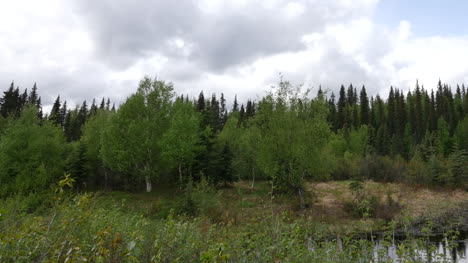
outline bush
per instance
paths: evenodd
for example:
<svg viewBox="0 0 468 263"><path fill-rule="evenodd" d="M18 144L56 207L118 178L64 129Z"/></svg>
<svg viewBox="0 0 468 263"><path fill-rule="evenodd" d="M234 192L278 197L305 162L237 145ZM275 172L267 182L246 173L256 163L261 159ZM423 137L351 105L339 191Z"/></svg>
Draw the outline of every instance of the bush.
<svg viewBox="0 0 468 263"><path fill-rule="evenodd" d="M391 192L387 192L386 196L386 200L383 202L380 197L371 194L366 191L365 187L362 181L355 180L349 184L349 188L353 195L353 200L344 203L346 209L349 213L355 217L362 218L366 218L371 217L384 219L388 221L392 220L395 215L402 209L402 207L399 201L394 199Z"/></svg>
<svg viewBox="0 0 468 263"><path fill-rule="evenodd" d="M221 204L220 205L218 194L212 185L202 175L200 182L194 186L192 180L189 180L184 191L183 197L179 201L176 205L176 213L191 216L205 216L216 221L220 219L222 213Z"/></svg>
<svg viewBox="0 0 468 263"><path fill-rule="evenodd" d="M409 162L408 165L408 182L414 184L418 184L427 185L431 184L433 180L429 166L418 156L414 156Z"/></svg>
<svg viewBox="0 0 468 263"><path fill-rule="evenodd" d="M393 159L387 156L383 156L371 155L373 156L368 156L361 162L360 169L360 173L362 178L371 179L375 181L382 182L399 182L403 181L406 177L407 168L406 163L402 158L397 156Z"/></svg>

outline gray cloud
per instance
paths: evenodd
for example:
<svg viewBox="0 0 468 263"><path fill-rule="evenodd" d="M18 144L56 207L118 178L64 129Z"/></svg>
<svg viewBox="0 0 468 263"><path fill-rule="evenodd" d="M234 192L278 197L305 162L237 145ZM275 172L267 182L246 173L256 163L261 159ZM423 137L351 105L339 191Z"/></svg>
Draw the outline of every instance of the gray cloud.
<svg viewBox="0 0 468 263"><path fill-rule="evenodd" d="M467 81L468 57L466 37L443 38L411 38L410 23L402 23L397 29L376 25L372 20L372 13L379 0L179 0L175 1L157 0L153 1L135 0L77 0L70 2L58 0L45 0L37 3L18 0L0 2L0 85L7 89L12 79L22 88L31 88L36 81L44 104L50 106L58 94L72 105L106 96L119 103L136 90L139 80L146 74L173 82L177 92L195 96L203 89L206 94L223 92L230 102L236 93L240 101L261 96L268 87L278 82L280 73L293 83L326 88L336 92L341 84L366 85L370 94L383 93L391 85L407 88L414 86L416 77L429 88L440 78L450 83Z"/></svg>
<svg viewBox="0 0 468 263"><path fill-rule="evenodd" d="M186 54L187 58L195 62L207 70L220 72L229 67L249 62L258 57L289 51L295 51L305 48L300 38L305 34L322 31L327 24L350 19L367 13L370 5L365 5L366 8L359 9L359 1L356 7L350 8L339 1L316 0L298 1L277 1L272 5L265 1L250 1L240 7L228 1L222 3L217 12L207 12L204 7L191 0L173 1L164 1L122 0L117 4L111 0L98 1L84 0L75 2L79 13L85 20L98 46L98 54L114 67L127 67L140 58L152 53L159 53L173 58L183 56L172 49L169 43L174 39L181 39L192 48L190 54ZM296 9L290 7L295 5Z"/></svg>

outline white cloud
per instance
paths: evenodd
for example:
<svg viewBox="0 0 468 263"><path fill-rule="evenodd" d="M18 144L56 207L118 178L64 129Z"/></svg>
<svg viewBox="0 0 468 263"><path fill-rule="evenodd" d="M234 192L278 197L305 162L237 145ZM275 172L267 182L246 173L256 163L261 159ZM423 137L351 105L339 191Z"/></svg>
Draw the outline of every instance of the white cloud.
<svg viewBox="0 0 468 263"><path fill-rule="evenodd" d="M343 84L347 85L351 82L357 86L365 84L371 94L378 92L385 93L390 85L405 89L414 86L416 78L428 88L434 87L439 78L451 84L468 82L468 36L418 38L412 34L410 21L403 21L394 29L373 22L373 13L378 0L277 0L271 1L249 0L217 0L165 2L161 0L152 2L123 0L119 2L104 0L98 3L88 0L69 2L57 0L34 1L18 0L0 2L0 86L6 89L12 80L23 88L30 88L36 80L45 103L50 105L58 94L72 102L78 103L82 100L108 96L121 103L126 96L135 91L138 81L146 74L174 82L177 91L195 96L202 90L206 92L223 92L230 101L236 93L240 99L256 98L278 81L280 73L294 82L316 87L320 85L335 91Z"/></svg>

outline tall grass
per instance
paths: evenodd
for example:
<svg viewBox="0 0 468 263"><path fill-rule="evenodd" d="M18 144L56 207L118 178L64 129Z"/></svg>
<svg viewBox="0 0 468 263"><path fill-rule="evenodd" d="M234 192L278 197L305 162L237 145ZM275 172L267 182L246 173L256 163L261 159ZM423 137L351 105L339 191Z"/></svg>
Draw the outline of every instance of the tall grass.
<svg viewBox="0 0 468 263"><path fill-rule="evenodd" d="M94 194L83 194L57 201L46 215L24 213L14 207L14 199L1 201L2 213L0 220L0 262L372 262L393 262L386 251L393 245L391 233L377 248L375 243L369 240L348 237L335 239L326 235L327 231L323 226L304 219L292 220L285 214L276 215L268 213L258 218L256 223L233 225L215 222L204 216L196 217L175 216L172 211L166 219L151 219L137 213L125 211L123 204L104 205ZM409 239L397 246L396 250L404 262L424 262L417 254L428 246L424 239Z"/></svg>

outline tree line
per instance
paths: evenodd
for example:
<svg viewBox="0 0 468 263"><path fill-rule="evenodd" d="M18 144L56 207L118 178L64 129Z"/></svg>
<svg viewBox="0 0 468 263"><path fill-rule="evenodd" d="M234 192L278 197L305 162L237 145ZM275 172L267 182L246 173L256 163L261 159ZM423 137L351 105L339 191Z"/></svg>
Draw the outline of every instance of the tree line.
<svg viewBox="0 0 468 263"><path fill-rule="evenodd" d="M117 108L110 101L103 98L99 104L94 99L89 109L86 101L71 110L58 95L49 114L44 114L36 84L31 91L22 92L12 84L0 100L0 196L41 192L49 188L67 173L76 180L77 190L98 190L102 189L141 190L152 191L153 182L173 184L183 189L188 182L205 179L214 185L227 185L238 179L249 180L253 188L257 179L270 180L272 193L292 193L298 197L301 205L305 205L304 182L310 180L372 179L379 181L445 185L455 187L466 187L468 180L468 95L464 84L454 89L440 82L434 90L428 90L416 83L416 88L407 92L391 87L387 99L382 99L379 95L369 98L364 86L358 91L352 84L347 88L341 86L338 98L320 88L316 94L281 79L277 87L257 101L238 102L236 96L229 110L223 94L206 96L202 91L197 98L174 94L173 84L146 77L140 82L136 92Z"/></svg>

